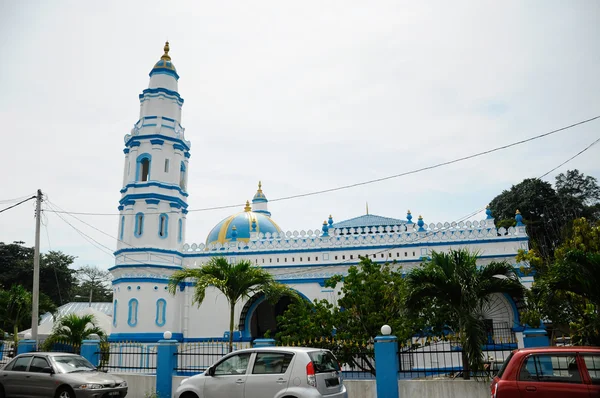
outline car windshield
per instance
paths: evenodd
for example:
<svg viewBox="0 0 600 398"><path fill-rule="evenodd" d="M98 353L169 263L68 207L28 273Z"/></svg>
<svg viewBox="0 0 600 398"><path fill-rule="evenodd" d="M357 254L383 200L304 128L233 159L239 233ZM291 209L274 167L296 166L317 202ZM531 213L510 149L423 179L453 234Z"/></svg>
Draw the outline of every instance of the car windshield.
<svg viewBox="0 0 600 398"><path fill-rule="evenodd" d="M80 356L54 356L53 359L57 367L61 373L69 373L78 372L93 371L97 369L94 366L84 358Z"/></svg>
<svg viewBox="0 0 600 398"><path fill-rule="evenodd" d="M514 351L510 353L510 354L503 363L501 367L496 375L497 377L502 378L502 376L508 364L511 360L514 354Z"/></svg>

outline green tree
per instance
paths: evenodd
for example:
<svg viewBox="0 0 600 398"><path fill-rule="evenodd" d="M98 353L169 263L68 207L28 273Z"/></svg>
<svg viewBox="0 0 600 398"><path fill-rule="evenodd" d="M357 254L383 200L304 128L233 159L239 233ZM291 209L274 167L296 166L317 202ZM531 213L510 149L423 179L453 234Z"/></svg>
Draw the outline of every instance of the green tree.
<svg viewBox="0 0 600 398"><path fill-rule="evenodd" d="M211 259L207 264L200 268L186 268L175 272L171 277L169 283L169 292L175 296L178 285L188 279L194 280L195 284L193 302L199 306L204 300L207 288L211 286L219 290L226 298L230 306L229 343L229 351L233 351L234 312L236 304L242 299L258 294L264 294L267 300L272 303L277 302L282 296L286 295L299 300L297 293L293 290L275 281L272 275L266 270L254 265L249 261L244 260L232 265L223 257Z"/></svg>
<svg viewBox="0 0 600 398"><path fill-rule="evenodd" d="M27 291L22 285L14 285L8 290L0 290L0 328L6 330L13 330L14 339L19 331L31 326L32 295L31 292ZM41 293L39 303L39 314L56 311L56 307L50 298Z"/></svg>
<svg viewBox="0 0 600 398"><path fill-rule="evenodd" d="M513 267L505 262L494 262L481 267L476 266L478 255L465 249L452 250L448 253L432 253L431 259L420 266L411 270L407 277L409 292L406 304L409 308L422 309L428 306L438 307L445 318L446 325L457 332L462 345L463 375L468 380L471 370L478 371L483 369L483 359L482 346L486 341L485 327L481 313L483 307L494 293L506 293L514 297L522 297L524 289Z"/></svg>
<svg viewBox="0 0 600 398"><path fill-rule="evenodd" d="M44 343L44 350L51 350L54 344L59 343L70 345L78 352L83 340L89 339L91 335L95 334L102 338L106 337L104 331L96 325L96 319L92 314L79 315L72 313L64 316L59 319L53 329L52 334L48 337Z"/></svg>
<svg viewBox="0 0 600 398"><path fill-rule="evenodd" d="M596 205L600 202L600 188L596 179L591 176L586 176L576 169L574 170L568 170L566 174L562 173L556 176L556 191L559 198L559 205L562 211L571 215L572 218L577 218L584 217L592 219L597 219L595 214L598 209Z"/></svg>
<svg viewBox="0 0 600 398"><path fill-rule="evenodd" d="M77 282L72 291L73 301L88 301L91 294L93 302L112 302L112 290L109 283L111 279L110 272L101 269L97 266L87 265L80 268L76 271Z"/></svg>

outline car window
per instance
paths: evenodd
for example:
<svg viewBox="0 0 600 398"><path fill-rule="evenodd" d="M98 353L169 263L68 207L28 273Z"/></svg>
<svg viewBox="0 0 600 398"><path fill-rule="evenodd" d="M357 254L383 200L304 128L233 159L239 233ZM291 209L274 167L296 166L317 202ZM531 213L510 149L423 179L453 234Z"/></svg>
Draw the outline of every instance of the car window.
<svg viewBox="0 0 600 398"><path fill-rule="evenodd" d="M569 354L565 355L559 354L554 355L550 354L535 354L526 358L521 368L519 375L519 380L524 381L554 382L569 383L582 383L577 363L575 354Z"/></svg>
<svg viewBox="0 0 600 398"><path fill-rule="evenodd" d="M83 357L76 355L53 356L53 359L57 367L61 373L83 372L87 371L91 371L96 369L92 364Z"/></svg>
<svg viewBox="0 0 600 398"><path fill-rule="evenodd" d="M340 370L339 365L336 359L332 353L328 351L315 351L307 353L313 362L316 373L322 373Z"/></svg>
<svg viewBox="0 0 600 398"><path fill-rule="evenodd" d="M246 372L251 354L249 353L242 353L244 354L233 355L217 365L216 365L214 374L215 376L224 375L234 375L245 374Z"/></svg>
<svg viewBox="0 0 600 398"><path fill-rule="evenodd" d="M25 357L20 357L15 360L11 370L14 371L26 371L28 366L31 361L32 357L30 356L23 356Z"/></svg>
<svg viewBox="0 0 600 398"><path fill-rule="evenodd" d="M500 379L514 355L514 351L509 354L509 355L505 360L498 372L497 375Z"/></svg>
<svg viewBox="0 0 600 398"><path fill-rule="evenodd" d="M44 368L50 367L47 361L47 360L41 357L34 357L29 368L29 372L42 372Z"/></svg>
<svg viewBox="0 0 600 398"><path fill-rule="evenodd" d="M290 353L280 353L258 352L253 367L252 374L282 374L286 372L294 355Z"/></svg>
<svg viewBox="0 0 600 398"><path fill-rule="evenodd" d="M12 361L5 365L2 369L2 370L6 371L10 371L14 365L16 361L16 359L13 359Z"/></svg>
<svg viewBox="0 0 600 398"><path fill-rule="evenodd" d="M600 385L600 354L583 354L583 358L589 374L592 384Z"/></svg>

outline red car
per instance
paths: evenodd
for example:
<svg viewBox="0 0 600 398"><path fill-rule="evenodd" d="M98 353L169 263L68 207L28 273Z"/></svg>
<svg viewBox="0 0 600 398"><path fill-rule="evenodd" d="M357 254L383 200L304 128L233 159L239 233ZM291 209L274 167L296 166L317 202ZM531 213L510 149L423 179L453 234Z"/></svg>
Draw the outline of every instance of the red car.
<svg viewBox="0 0 600 398"><path fill-rule="evenodd" d="M600 398L600 347L544 347L540 348L519 349L512 352L506 360L490 385L492 398Z"/></svg>

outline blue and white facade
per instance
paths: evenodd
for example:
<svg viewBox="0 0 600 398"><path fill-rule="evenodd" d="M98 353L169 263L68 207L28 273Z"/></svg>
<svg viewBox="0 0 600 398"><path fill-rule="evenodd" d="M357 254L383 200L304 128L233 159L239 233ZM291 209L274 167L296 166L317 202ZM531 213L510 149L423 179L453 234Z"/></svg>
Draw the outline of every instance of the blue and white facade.
<svg viewBox="0 0 600 398"><path fill-rule="evenodd" d="M223 338L229 327L229 307L225 298L215 290L210 290L201 307L192 305L193 286L189 283L182 285L174 296L167 292L168 279L174 271L183 267L200 267L214 257L222 256L232 262L248 260L270 271L277 280L287 284L308 300L325 298L333 301L338 293L324 286L325 280L333 275L344 274L364 256L379 262L395 262L406 271L416 266L433 251L443 251L465 247L480 253L480 264L505 260L513 262L518 250L528 248L528 238L519 213L515 228L495 228L491 211L483 221L426 223L420 215L415 223L409 211L404 220L367 214L336 223L330 215L318 229L285 232L273 219L268 209L268 201L260 183L252 201L248 201L243 209L218 223L203 242L186 241L187 187L191 143L186 140L181 122L182 99L178 92L178 75L169 55L169 46L167 42L164 54L151 70L149 87L140 94L140 116L130 134L125 137L125 160L122 195L119 205L120 217L115 266L111 268L114 290L112 340L158 341L166 330L171 331L175 339L188 341ZM261 297L251 297L235 306L236 340L251 340L276 327L274 319L285 307L285 301L273 307ZM483 314L488 319L514 327L519 327L518 303L508 297L496 295ZM523 276L523 283L530 285L532 277Z"/></svg>

